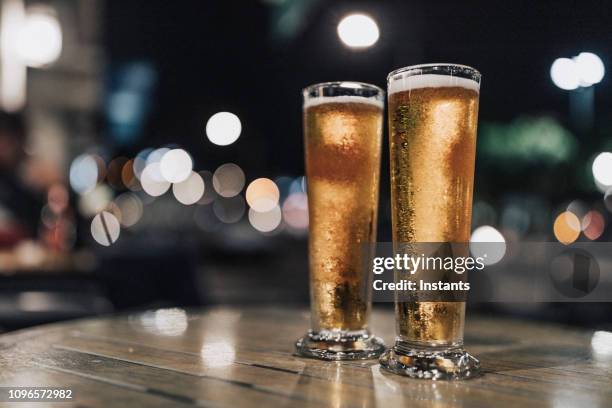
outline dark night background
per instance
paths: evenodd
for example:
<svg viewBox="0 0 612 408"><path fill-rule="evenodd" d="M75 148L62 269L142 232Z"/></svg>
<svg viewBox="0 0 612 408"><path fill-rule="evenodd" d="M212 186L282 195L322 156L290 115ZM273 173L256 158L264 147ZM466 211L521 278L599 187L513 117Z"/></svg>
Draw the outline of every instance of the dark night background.
<svg viewBox="0 0 612 408"><path fill-rule="evenodd" d="M84 195L70 189L69 169L76 157L92 154L105 170L116 157L133 158L145 148L182 147L191 154L195 171L213 171L226 162L237 163L246 174L246 185L263 176L279 182L282 202L291 194L289 183L304 175L302 137L302 87L319 82L340 80L368 82L386 88L386 75L395 68L429 62L450 62L473 66L482 72L473 228L492 224L509 241L557 241L552 225L559 214L568 209L581 220L583 231L577 240L607 242L611 235L612 194L604 200L605 188L595 186L591 165L597 154L612 150L612 83L609 72L598 85L573 91L560 90L551 80L550 71L554 59L590 52L597 54L609 70L612 59L611 5L604 1L515 1L511 2L262 0L227 1L99 0L88 2L53 0L26 4L53 7L61 24L65 42L59 60L45 68L28 68L27 103L19 110L29 139L36 140L42 153L25 155L29 161L45 162L45 138L56 128L59 153L55 157L56 179L36 188L16 171L6 172L6 179L33 192L27 196L9 188L11 204L0 202L10 210L35 199L42 208L50 185L59 185L70 193L66 238L50 240L40 230L60 226L34 228L34 233L1 235L0 290L6 295L0 307L0 328L9 329L72 317L150 307L264 303L307 304L306 231L293 231L283 223L272 233L261 233L250 226L245 213L235 222L223 223L214 217L213 204L182 206L168 193L155 199L123 186L108 188L109 181L99 174L97 184L105 187L99 211L84 211ZM611 325L609 304L558 304L522 305L474 305L481 313L512 313L528 317L596 327ZM142 218L133 226L122 228L120 238L109 247L98 245L90 233L93 216L104 208L112 213L111 200L126 192L143 204ZM379 24L380 38L372 47L360 50L348 48L337 38L337 23L346 15L357 12L368 14ZM243 124L240 139L228 146L216 146L207 139L205 130L208 117L221 110L235 113ZM379 241L390 241L388 143L385 127L381 175ZM62 263L26 262L41 251L59 252ZM112 112L126 106L138 110L138 116L119 124ZM48 225L38 209L16 223ZM584 220L589 211L596 212L603 224L588 228ZM127 105L114 106L127 88L130 92ZM284 188L277 179L285 176Z"/></svg>

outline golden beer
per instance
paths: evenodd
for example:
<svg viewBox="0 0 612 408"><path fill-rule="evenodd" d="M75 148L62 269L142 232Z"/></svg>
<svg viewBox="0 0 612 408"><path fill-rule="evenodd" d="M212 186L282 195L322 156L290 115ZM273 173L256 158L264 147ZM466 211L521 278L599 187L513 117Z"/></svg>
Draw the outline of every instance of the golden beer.
<svg viewBox="0 0 612 408"><path fill-rule="evenodd" d="M409 67L389 74L389 114L392 220L393 240L395 244L446 243L468 243L470 236L480 76L478 72L469 67L443 64ZM410 356L419 352L443 359L447 358L442 367L431 366L429 361L389 361L389 352L381 360L383 366L401 374L419 376L442 378L460 378L470 376L477 370L477 361L462 350L465 313L465 301L419 301L417 293L415 301L396 301L397 343L392 351ZM465 368L459 360L464 355L476 362Z"/></svg>
<svg viewBox="0 0 612 408"><path fill-rule="evenodd" d="M368 268L368 252L363 250L363 244L374 244L376 233L383 112L382 90L366 84L344 82L316 85L305 90L304 119L305 160L309 211L309 256L312 328L307 340L298 345L298 353L328 359L347 359L375 357L382 349L368 331L368 322L371 306L370 272Z"/></svg>

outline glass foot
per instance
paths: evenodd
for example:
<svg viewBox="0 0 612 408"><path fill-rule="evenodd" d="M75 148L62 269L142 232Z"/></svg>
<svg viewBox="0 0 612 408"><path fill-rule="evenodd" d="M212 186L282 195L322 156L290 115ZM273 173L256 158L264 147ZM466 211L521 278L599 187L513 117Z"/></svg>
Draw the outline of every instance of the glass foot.
<svg viewBox="0 0 612 408"><path fill-rule="evenodd" d="M302 338L297 341L295 345L297 355L304 357L316 358L324 360L360 360L376 358L380 356L385 349L383 341L379 338L372 335L367 330L359 331L336 331L324 330L319 332L310 332Z"/></svg>
<svg viewBox="0 0 612 408"><path fill-rule="evenodd" d="M397 345L386 351L380 358L380 363L382 368L393 373L414 378L437 380L458 380L476 377L480 374L480 362L475 358L466 352L463 347L439 350L426 350L415 348L407 348L404 346L398 347Z"/></svg>

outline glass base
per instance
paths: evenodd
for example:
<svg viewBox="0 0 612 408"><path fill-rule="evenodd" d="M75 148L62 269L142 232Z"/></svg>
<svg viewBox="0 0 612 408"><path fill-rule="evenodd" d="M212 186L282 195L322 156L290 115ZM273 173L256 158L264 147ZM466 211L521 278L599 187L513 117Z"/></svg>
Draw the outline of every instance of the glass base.
<svg viewBox="0 0 612 408"><path fill-rule="evenodd" d="M357 331L339 331L323 330L319 332L309 331L305 336L297 341L295 345L298 356L337 361L342 360L358 360L371 359L379 357L385 349L385 345L381 339L370 334L367 330Z"/></svg>
<svg viewBox="0 0 612 408"><path fill-rule="evenodd" d="M480 374L480 361L469 354L461 347L437 350L427 350L420 348L412 348L409 346L396 344L394 347L386 351L380 358L380 363L382 368L393 373L413 378L437 380L458 380L476 377Z"/></svg>

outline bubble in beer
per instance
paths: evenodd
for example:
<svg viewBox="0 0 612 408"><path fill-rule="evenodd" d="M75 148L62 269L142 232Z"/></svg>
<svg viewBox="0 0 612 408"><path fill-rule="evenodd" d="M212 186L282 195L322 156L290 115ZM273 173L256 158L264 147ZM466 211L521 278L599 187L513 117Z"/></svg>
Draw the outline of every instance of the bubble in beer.
<svg viewBox="0 0 612 408"><path fill-rule="evenodd" d="M245 176L243 171L238 165L231 163L220 165L214 173L212 181L214 189L220 196L228 198L235 196L241 192L245 183Z"/></svg>
<svg viewBox="0 0 612 408"><path fill-rule="evenodd" d="M573 243L578 238L581 231L581 225L580 221L576 215L569 211L565 211L558 215L554 222L553 231L555 236L558 241L566 245Z"/></svg>
<svg viewBox="0 0 612 408"><path fill-rule="evenodd" d="M116 242L120 234L120 223L114 215L106 211L102 211L93 218L91 225L91 233L96 242L104 246L109 246L115 242Z"/></svg>
<svg viewBox="0 0 612 408"><path fill-rule="evenodd" d="M246 200L250 207L255 211L264 213L273 210L278 205L280 194L278 187L273 181L267 178L259 178L250 183L246 191Z"/></svg>
<svg viewBox="0 0 612 408"><path fill-rule="evenodd" d="M232 144L239 138L242 128L240 120L237 115L230 112L218 112L210 117L206 125L206 133L209 140L216 145L225 146Z"/></svg>
<svg viewBox="0 0 612 408"><path fill-rule="evenodd" d="M187 179L192 172L193 164L191 157L188 152L182 149L173 149L166 152L159 163L161 174L165 180L171 183L179 183Z"/></svg>
<svg viewBox="0 0 612 408"><path fill-rule="evenodd" d="M204 193L205 189L205 185L201 176L197 172L192 172L188 178L182 182L173 184L173 193L176 199L181 203L185 205L190 205L198 202Z"/></svg>

